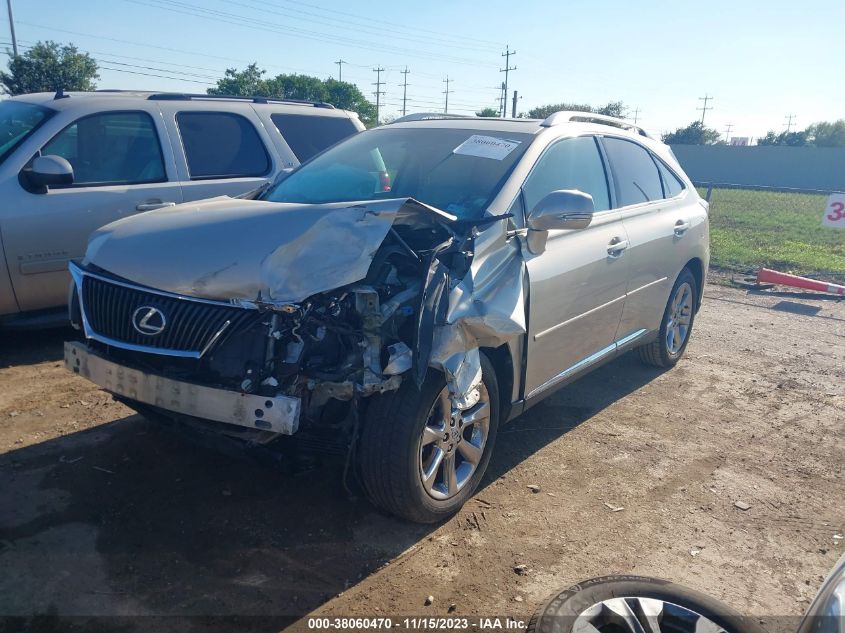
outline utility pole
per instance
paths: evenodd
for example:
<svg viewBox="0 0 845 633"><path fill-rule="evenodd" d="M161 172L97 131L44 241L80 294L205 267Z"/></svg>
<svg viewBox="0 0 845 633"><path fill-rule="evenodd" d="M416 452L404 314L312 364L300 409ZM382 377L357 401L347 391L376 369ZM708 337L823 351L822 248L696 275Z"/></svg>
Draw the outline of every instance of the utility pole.
<svg viewBox="0 0 845 633"><path fill-rule="evenodd" d="M339 66L339 74L338 81L342 81L342 65L347 62L343 61L345 60L340 59L340 60L333 62Z"/></svg>
<svg viewBox="0 0 845 633"><path fill-rule="evenodd" d="M513 90L512 107L512 118L516 118L517 114L517 104L518 94L517 90Z"/></svg>
<svg viewBox="0 0 845 633"><path fill-rule="evenodd" d="M704 97L699 98L699 100L704 102L702 107L696 109L702 112L700 121L703 126L704 120L706 112L713 109L713 106L708 107L708 102L712 100L714 97L707 95Z"/></svg>
<svg viewBox="0 0 845 633"><path fill-rule="evenodd" d="M374 93L373 93L376 98L376 126L379 122L380 106L380 97L386 93L381 90L381 86L385 84L380 80L381 74L386 69L379 67L372 70L377 73L377 81L372 84L377 87Z"/></svg>
<svg viewBox="0 0 845 633"><path fill-rule="evenodd" d="M787 118L786 131L788 134L791 130L791 126L792 128L793 121L796 117L796 115L794 114L790 114L784 117L786 120Z"/></svg>
<svg viewBox="0 0 845 633"><path fill-rule="evenodd" d="M499 110L500 116L504 116L504 113L506 109L506 99L505 84L503 81L500 87L500 94L498 98L499 104Z"/></svg>
<svg viewBox="0 0 845 633"><path fill-rule="evenodd" d="M13 12L12 7L11 0L7 0L8 17L10 26L12 46L13 46L13 52L14 56L18 57L18 49L14 24Z"/></svg>
<svg viewBox="0 0 845 633"><path fill-rule="evenodd" d="M403 88L402 114L404 117L406 114L407 90L408 85L407 80L407 76L410 72L407 65L404 70L400 72L404 75Z"/></svg>
<svg viewBox="0 0 845 633"><path fill-rule="evenodd" d="M503 119L506 115L506 103L508 88L508 82L509 72L517 70L516 66L511 67L509 61L510 56L515 55L516 51L510 51L509 46L506 46L506 52L501 55L506 58L505 68L499 71L505 73L505 79L503 83L503 92L501 112Z"/></svg>
<svg viewBox="0 0 845 633"><path fill-rule="evenodd" d="M726 124L725 137L725 142L729 144L730 136L731 129L735 126L731 123L727 123L729 124Z"/></svg>
<svg viewBox="0 0 845 633"><path fill-rule="evenodd" d="M452 92L449 88L450 81L448 74L443 81L446 85L446 89L442 92L445 96L445 106L444 113L448 113L448 104L449 96L450 92Z"/></svg>
<svg viewBox="0 0 845 633"><path fill-rule="evenodd" d="M633 123L636 125L638 122L638 116L641 111L639 107L637 107L634 112Z"/></svg>

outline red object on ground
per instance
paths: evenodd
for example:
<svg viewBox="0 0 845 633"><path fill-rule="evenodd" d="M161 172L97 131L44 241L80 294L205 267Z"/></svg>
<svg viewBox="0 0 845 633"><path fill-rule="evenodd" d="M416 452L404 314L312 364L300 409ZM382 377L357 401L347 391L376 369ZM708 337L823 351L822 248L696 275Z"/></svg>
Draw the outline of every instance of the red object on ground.
<svg viewBox="0 0 845 633"><path fill-rule="evenodd" d="M761 268L758 272L757 277L757 283L770 283L801 288L811 290L845 296L845 286L825 282L781 272L765 268Z"/></svg>

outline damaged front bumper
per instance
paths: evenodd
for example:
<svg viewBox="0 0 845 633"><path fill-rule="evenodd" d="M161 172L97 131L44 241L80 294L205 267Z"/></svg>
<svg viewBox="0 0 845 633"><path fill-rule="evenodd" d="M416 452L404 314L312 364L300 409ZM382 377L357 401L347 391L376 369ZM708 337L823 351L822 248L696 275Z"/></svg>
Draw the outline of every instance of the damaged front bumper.
<svg viewBox="0 0 845 633"><path fill-rule="evenodd" d="M284 396L266 397L204 386L176 380L117 364L89 350L85 344L78 342L64 342L64 359L66 368L88 379L109 392L174 413L292 436L298 429L300 416L301 402L299 398Z"/></svg>

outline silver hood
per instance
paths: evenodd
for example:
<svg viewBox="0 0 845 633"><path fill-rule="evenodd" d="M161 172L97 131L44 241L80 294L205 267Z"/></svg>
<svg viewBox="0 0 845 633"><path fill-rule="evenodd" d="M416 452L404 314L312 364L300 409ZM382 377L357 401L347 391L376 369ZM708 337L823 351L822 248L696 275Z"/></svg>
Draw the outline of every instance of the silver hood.
<svg viewBox="0 0 845 633"><path fill-rule="evenodd" d="M184 295L223 300L261 300L274 303L299 302L314 294L334 289L364 279L375 254L394 222L425 225L437 220L455 220L455 217L412 199L306 205L237 199L222 197L149 212L125 218L101 228L91 236L83 264L91 264L137 284Z"/></svg>

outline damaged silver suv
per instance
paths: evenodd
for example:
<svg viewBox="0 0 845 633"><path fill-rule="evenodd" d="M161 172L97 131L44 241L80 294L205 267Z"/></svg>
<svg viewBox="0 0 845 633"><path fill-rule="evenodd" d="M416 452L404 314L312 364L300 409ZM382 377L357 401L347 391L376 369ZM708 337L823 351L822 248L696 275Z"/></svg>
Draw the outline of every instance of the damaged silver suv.
<svg viewBox="0 0 845 633"><path fill-rule="evenodd" d="M684 353L699 305L709 257L707 208L668 148L624 121L585 113L559 112L542 121L411 116L352 137L312 159L253 199L218 198L145 213L104 226L91 237L84 260L70 267L74 280L70 319L85 332L86 342L65 345L65 365L142 411L175 418L263 444L293 433L343 445L373 503L412 521L434 522L457 511L479 485L493 449L497 428L575 378L633 347L647 363L672 367Z"/></svg>

